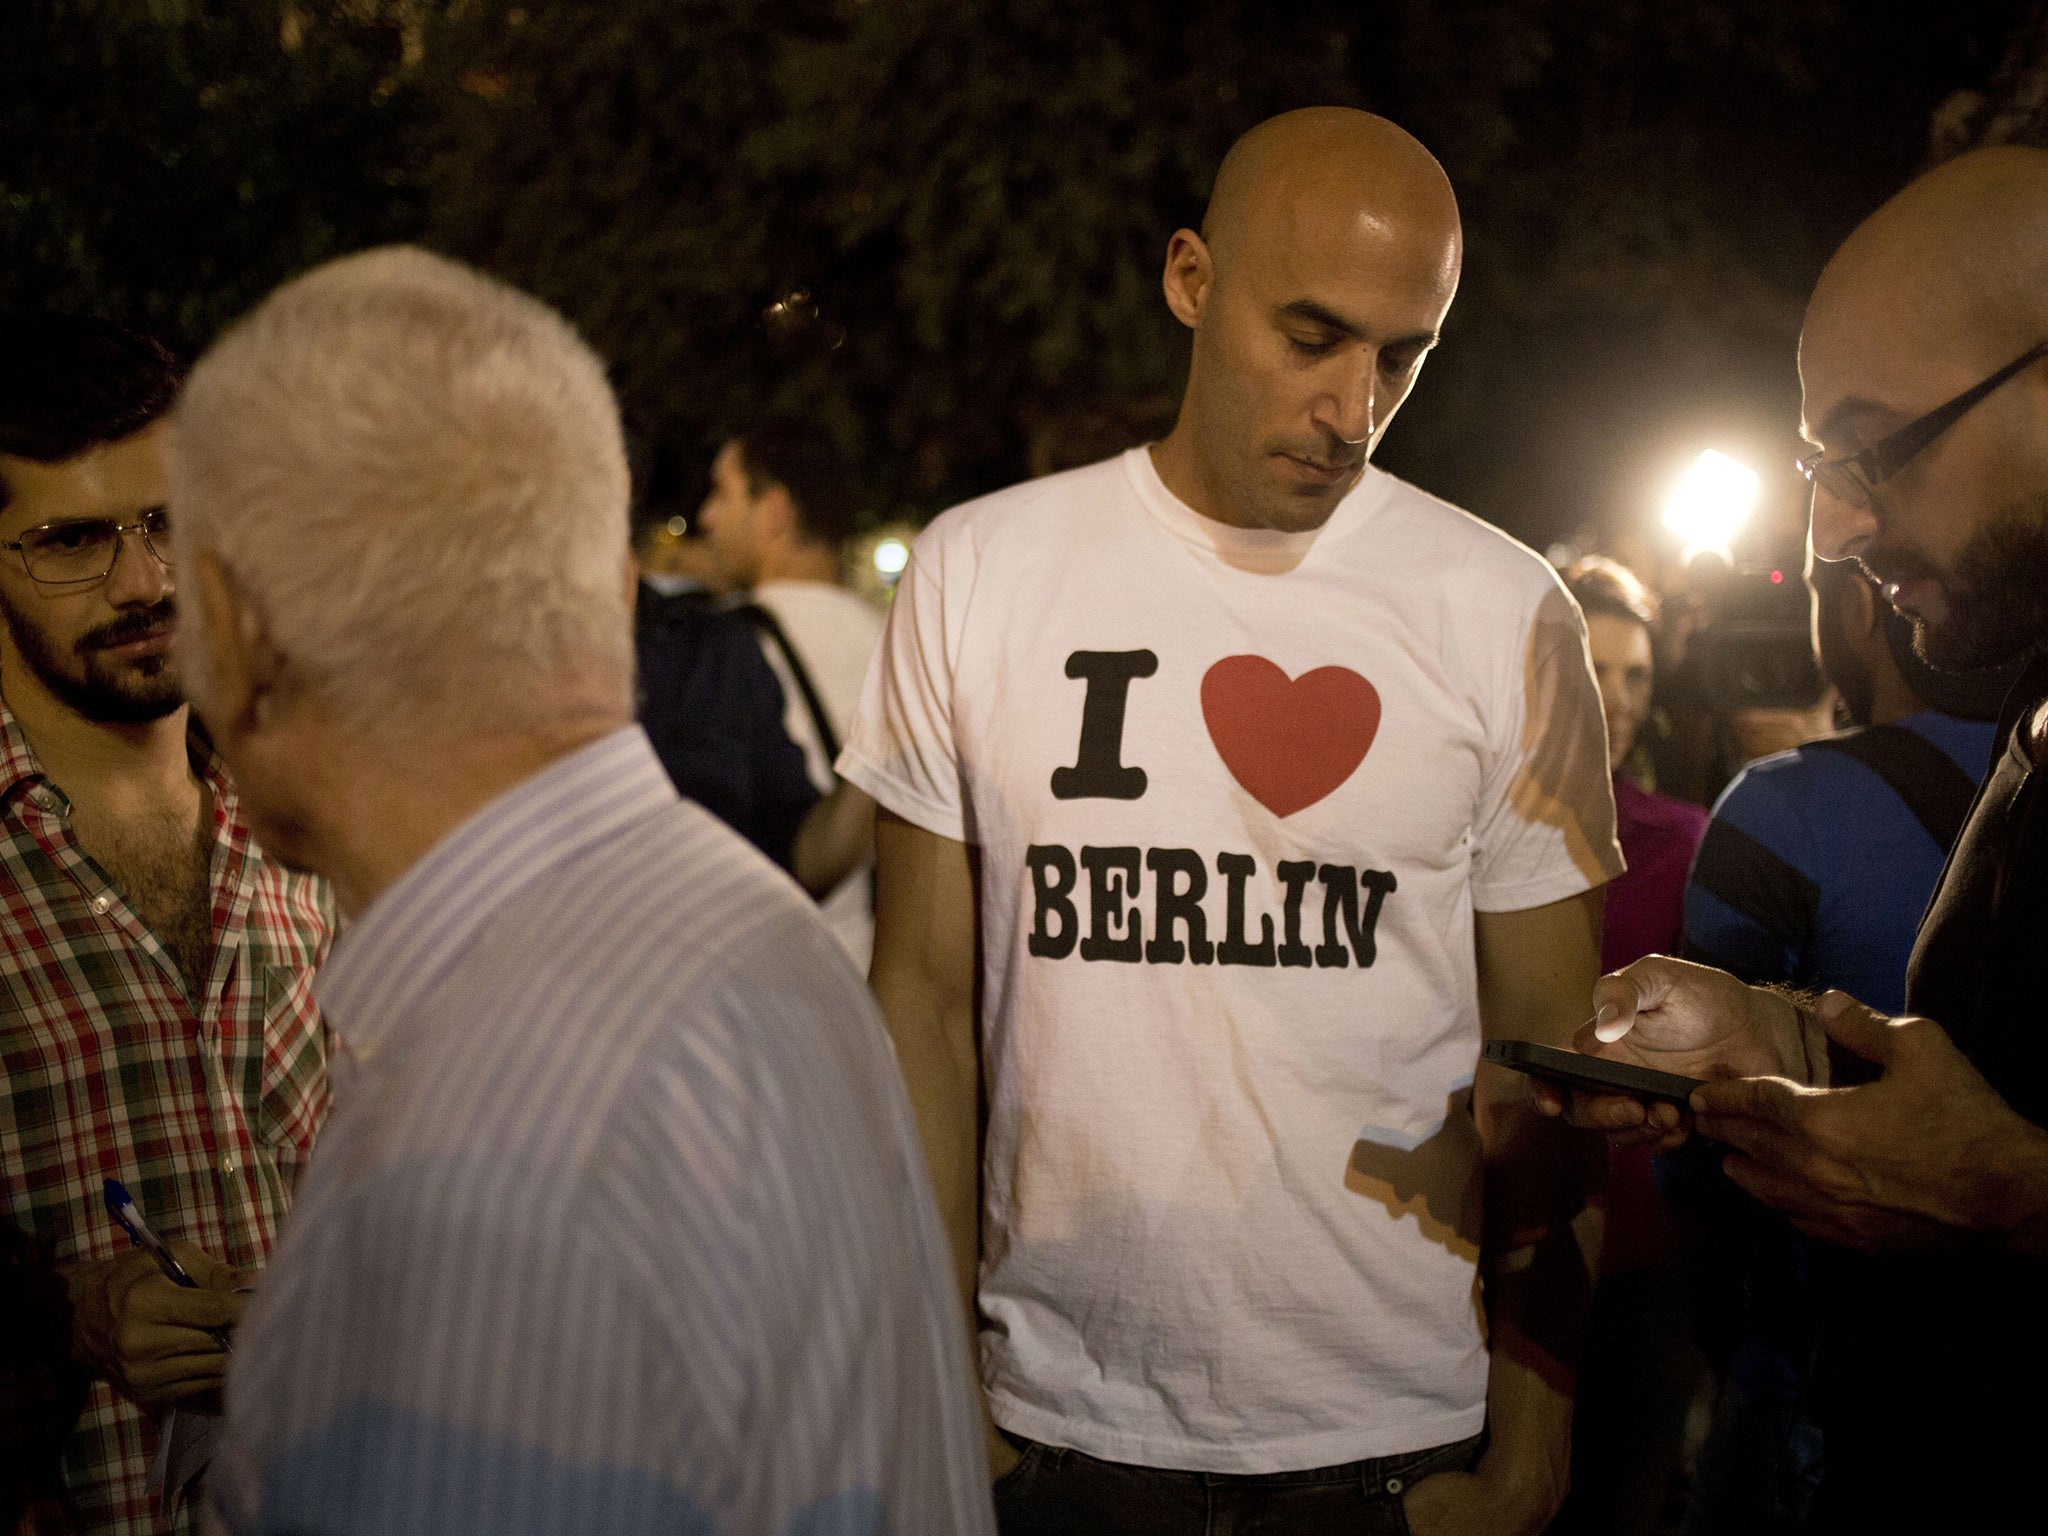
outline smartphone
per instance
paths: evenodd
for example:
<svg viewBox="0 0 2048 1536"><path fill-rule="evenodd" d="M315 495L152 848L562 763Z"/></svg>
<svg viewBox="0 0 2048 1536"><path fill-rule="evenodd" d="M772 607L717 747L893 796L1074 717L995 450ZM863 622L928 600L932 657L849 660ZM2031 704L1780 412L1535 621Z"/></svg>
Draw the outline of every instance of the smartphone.
<svg viewBox="0 0 2048 1536"><path fill-rule="evenodd" d="M1482 1059L1562 1086L1609 1094L1621 1094L1643 1100L1669 1102L1684 1106L1702 1080L1658 1071L1526 1040L1496 1040L1483 1043Z"/></svg>

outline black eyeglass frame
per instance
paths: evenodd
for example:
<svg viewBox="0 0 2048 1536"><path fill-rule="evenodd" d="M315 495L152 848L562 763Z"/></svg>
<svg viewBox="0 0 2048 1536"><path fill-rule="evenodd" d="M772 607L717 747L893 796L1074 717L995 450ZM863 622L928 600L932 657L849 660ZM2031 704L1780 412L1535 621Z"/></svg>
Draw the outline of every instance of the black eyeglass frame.
<svg viewBox="0 0 2048 1536"><path fill-rule="evenodd" d="M1795 466L1809 482L1854 505L1868 506L1874 488L1893 477L1966 413L1996 389L2048 353L2048 341L2043 341L1954 398L1891 432L1874 445L1838 459L1828 459L1821 451L1798 459Z"/></svg>
<svg viewBox="0 0 2048 1536"><path fill-rule="evenodd" d="M64 589L84 587L107 580L118 561L123 536L133 531L140 536L148 553L168 569L174 564L168 546L169 524L168 515L163 508L152 508L134 522L124 523L114 518L79 518L44 524L25 530L20 540L0 541L0 550L14 551L20 557L25 574L40 587ZM95 524L112 526L112 535L107 544L108 556L105 568L94 576L54 579L38 576L30 565L27 543L33 536L53 530ZM153 521L158 523L158 534L164 538L165 548L160 548L148 525Z"/></svg>

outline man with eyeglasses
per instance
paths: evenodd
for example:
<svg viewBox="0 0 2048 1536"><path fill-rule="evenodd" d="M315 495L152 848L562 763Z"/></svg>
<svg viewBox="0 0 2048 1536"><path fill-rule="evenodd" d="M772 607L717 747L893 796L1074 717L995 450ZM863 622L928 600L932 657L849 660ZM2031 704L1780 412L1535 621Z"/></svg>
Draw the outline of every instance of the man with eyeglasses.
<svg viewBox="0 0 2048 1536"><path fill-rule="evenodd" d="M309 990L336 920L325 882L282 870L259 850L208 743L190 727L172 654L177 612L167 524L164 417L180 384L175 362L154 343L97 321L39 315L0 323L0 1074L0 1202L67 1284L74 1355L96 1378L63 1460L64 1498L33 1508L24 1529L136 1533L188 1528L186 1509L150 1491L163 1408L205 1405L218 1390L228 1357L214 1335L238 1319L240 1276L263 1263L327 1107L327 1036ZM178 1287L115 1227L102 1202L105 1179L119 1179L198 1285Z"/></svg>
<svg viewBox="0 0 2048 1536"><path fill-rule="evenodd" d="M1956 672L2027 660L2003 712L1991 770L1922 921L1907 975L1904 1017L1890 1018L1837 991L1817 999L1745 986L1721 971L1653 958L1600 981L1581 1049L1714 1080L1693 1094L1689 1116L1609 1098L1575 1103L1574 1117L1623 1138L1678 1144L1690 1130L1727 1147L1727 1176L1836 1249L1821 1276L1823 1323L1813 1369L1826 1461L1812 1522L1820 1530L1987 1529L2024 1509L2048 1418L2048 1335L2037 1314L2048 1270L2048 1035L2041 1012L2048 942L2048 812L2035 772L2048 753L2048 267L2048 152L2004 147L1953 160L1911 184L1856 231L1830 263L1807 310L1800 351L1806 421L1820 451L1801 464L1813 482L1812 542L1822 559L1857 559L1913 627L1915 648L1928 663Z"/></svg>

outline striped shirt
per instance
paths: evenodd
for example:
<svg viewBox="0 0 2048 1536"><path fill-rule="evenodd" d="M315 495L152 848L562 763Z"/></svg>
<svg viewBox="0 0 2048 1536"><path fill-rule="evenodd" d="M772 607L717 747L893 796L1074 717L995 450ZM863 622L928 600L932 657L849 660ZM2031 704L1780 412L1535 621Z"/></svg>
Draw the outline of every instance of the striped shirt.
<svg viewBox="0 0 2048 1536"><path fill-rule="evenodd" d="M214 943L211 972L190 990L170 951L72 834L70 802L43 773L10 711L0 704L0 1204L59 1264L116 1257L132 1247L106 1214L100 1188L109 1176L126 1184L152 1227L241 1268L262 1266L327 1108L327 1038L312 998L312 972L329 945L336 917L324 881L288 873L262 856L216 758L193 736L191 761L210 791L213 843L209 875ZM127 1536L171 1528L153 1509L145 1478L157 1445L156 1421L99 1381L67 1449L62 1472L81 1529ZM32 1513L30 1532L72 1529L59 1511Z"/></svg>
<svg viewBox="0 0 2048 1536"><path fill-rule="evenodd" d="M904 1091L872 1001L801 892L712 817L678 798L638 726L572 754L483 809L375 900L339 945L317 989L341 1042L334 1117L288 1234L243 1328L229 1387L230 1428L210 1486L236 1532L520 1533L988 1533L994 1529L964 1328Z"/></svg>
<svg viewBox="0 0 2048 1536"><path fill-rule="evenodd" d="M1901 793L1902 784L1920 801L1944 803L1952 826L1959 829L1975 785L1988 773L1997 727L1924 710L1896 723L1807 744L1748 765L1720 797L1694 865L1685 900L1685 954L1754 984L1791 983L1816 989L1840 988L1888 1014L1905 1012L1905 972L1920 922L1950 849ZM1939 775L1929 774L1927 762L1899 751L1915 739L1934 752Z"/></svg>

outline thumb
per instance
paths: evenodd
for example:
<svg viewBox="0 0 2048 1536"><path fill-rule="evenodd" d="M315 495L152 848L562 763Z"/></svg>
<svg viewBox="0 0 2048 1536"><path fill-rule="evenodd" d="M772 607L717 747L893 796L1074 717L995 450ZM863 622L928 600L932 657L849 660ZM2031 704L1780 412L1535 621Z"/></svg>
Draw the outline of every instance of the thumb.
<svg viewBox="0 0 2048 1536"><path fill-rule="evenodd" d="M237 1271L231 1266L194 1244L180 1241L170 1244L174 1255L200 1288L230 1292L236 1289Z"/></svg>
<svg viewBox="0 0 2048 1536"><path fill-rule="evenodd" d="M1828 1038L1863 1059L1881 1065L1889 1065L1893 1051L1894 1035L1890 1018L1860 1002L1846 993L1837 990L1828 992L1820 999L1815 1011Z"/></svg>

